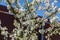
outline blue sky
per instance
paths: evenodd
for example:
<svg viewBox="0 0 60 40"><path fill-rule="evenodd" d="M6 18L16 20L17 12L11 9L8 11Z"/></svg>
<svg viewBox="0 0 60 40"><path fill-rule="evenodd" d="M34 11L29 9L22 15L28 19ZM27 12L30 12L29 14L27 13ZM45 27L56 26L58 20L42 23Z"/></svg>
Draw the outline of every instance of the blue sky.
<svg viewBox="0 0 60 40"><path fill-rule="evenodd" d="M39 16L43 16L44 11L40 10L38 10L36 11ZM7 5L4 1L5 0L2 0L2 2L0 4L7 6L5 5ZM57 2L56 6L60 7L60 0L58 0L58 4ZM21 0L20 3L22 6L24 4L24 0ZM58 17L59 17L58 21L60 21L60 14L57 13ZM28 0L31 2L33 0ZM52 2L55 0L50 0ZM42 3L42 5L43 5L43 4Z"/></svg>

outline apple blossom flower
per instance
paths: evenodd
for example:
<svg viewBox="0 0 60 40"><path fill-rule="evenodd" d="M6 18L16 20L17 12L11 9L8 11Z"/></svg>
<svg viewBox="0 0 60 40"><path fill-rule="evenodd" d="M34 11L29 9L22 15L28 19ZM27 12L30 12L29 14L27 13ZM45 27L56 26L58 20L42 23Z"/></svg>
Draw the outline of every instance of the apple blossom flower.
<svg viewBox="0 0 60 40"><path fill-rule="evenodd" d="M10 5L7 5L7 9L9 10L11 8Z"/></svg>
<svg viewBox="0 0 60 40"><path fill-rule="evenodd" d="M48 9L50 5L50 3L46 3L45 5L47 10Z"/></svg>
<svg viewBox="0 0 60 40"><path fill-rule="evenodd" d="M35 2L35 0L34 0L31 2L32 6Z"/></svg>
<svg viewBox="0 0 60 40"><path fill-rule="evenodd" d="M2 27L1 30L3 31L8 30L6 27Z"/></svg>
<svg viewBox="0 0 60 40"><path fill-rule="evenodd" d="M36 0L38 3L44 1L42 0Z"/></svg>
<svg viewBox="0 0 60 40"><path fill-rule="evenodd" d="M42 6L40 6L39 5L38 10L42 10Z"/></svg>
<svg viewBox="0 0 60 40"><path fill-rule="evenodd" d="M53 10L56 10L57 6L54 6Z"/></svg>
<svg viewBox="0 0 60 40"><path fill-rule="evenodd" d="M18 8L18 13L20 13L24 11L23 7L22 9L21 7L19 10Z"/></svg>
<svg viewBox="0 0 60 40"><path fill-rule="evenodd" d="M1 35L3 35L7 37L8 35L7 36L8 32L9 31L3 31L2 30Z"/></svg>
<svg viewBox="0 0 60 40"><path fill-rule="evenodd" d="M44 14L46 16L50 16L48 15L52 14L46 11Z"/></svg>
<svg viewBox="0 0 60 40"><path fill-rule="evenodd" d="M60 35L60 31L58 34Z"/></svg>
<svg viewBox="0 0 60 40"><path fill-rule="evenodd" d="M15 1L16 0L9 0L12 5Z"/></svg>
<svg viewBox="0 0 60 40"><path fill-rule="evenodd" d="M58 16L55 16L51 19L50 20L51 23L55 22L58 18Z"/></svg>
<svg viewBox="0 0 60 40"><path fill-rule="evenodd" d="M48 20L49 19L45 19L44 22L47 22Z"/></svg>
<svg viewBox="0 0 60 40"><path fill-rule="evenodd" d="M60 8L58 8L58 13L60 13Z"/></svg>
<svg viewBox="0 0 60 40"><path fill-rule="evenodd" d="M59 0L54 0L54 3L57 3L58 1Z"/></svg>
<svg viewBox="0 0 60 40"><path fill-rule="evenodd" d="M49 3L51 1L49 0L44 0L44 3Z"/></svg>
<svg viewBox="0 0 60 40"><path fill-rule="evenodd" d="M52 6L53 9L55 5L53 1Z"/></svg>

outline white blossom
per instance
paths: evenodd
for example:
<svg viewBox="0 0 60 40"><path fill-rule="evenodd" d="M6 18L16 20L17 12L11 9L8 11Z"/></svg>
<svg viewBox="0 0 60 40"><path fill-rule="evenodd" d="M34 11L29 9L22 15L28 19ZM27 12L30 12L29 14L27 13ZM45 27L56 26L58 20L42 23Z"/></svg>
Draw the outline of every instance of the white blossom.
<svg viewBox="0 0 60 40"><path fill-rule="evenodd" d="M45 38L48 38L48 36L45 36Z"/></svg>
<svg viewBox="0 0 60 40"><path fill-rule="evenodd" d="M20 9L18 9L18 13L20 13L24 11L24 9L22 8Z"/></svg>
<svg viewBox="0 0 60 40"><path fill-rule="evenodd" d="M52 36L54 34L52 33L49 35Z"/></svg>
<svg viewBox="0 0 60 40"><path fill-rule="evenodd" d="M56 6L52 9L55 10L56 10L57 6Z"/></svg>
<svg viewBox="0 0 60 40"><path fill-rule="evenodd" d="M54 0L54 3L57 3L58 1L59 0Z"/></svg>
<svg viewBox="0 0 60 40"><path fill-rule="evenodd" d="M12 4L16 1L14 0L9 0L11 4L12 2Z"/></svg>
<svg viewBox="0 0 60 40"><path fill-rule="evenodd" d="M53 2L52 4L52 8L54 8L55 4Z"/></svg>
<svg viewBox="0 0 60 40"><path fill-rule="evenodd" d="M38 10L42 10L42 6L40 6L39 5Z"/></svg>
<svg viewBox="0 0 60 40"><path fill-rule="evenodd" d="M44 22L47 22L48 20L49 19L45 19Z"/></svg>
<svg viewBox="0 0 60 40"><path fill-rule="evenodd" d="M58 8L58 12L60 15L60 8Z"/></svg>
<svg viewBox="0 0 60 40"><path fill-rule="evenodd" d="M1 34L4 35L5 33L5 31L2 31Z"/></svg>
<svg viewBox="0 0 60 40"><path fill-rule="evenodd" d="M36 27L38 27L38 24L35 24Z"/></svg>
<svg viewBox="0 0 60 40"><path fill-rule="evenodd" d="M58 18L58 16L55 16L51 19L50 20L51 23L55 22Z"/></svg>
<svg viewBox="0 0 60 40"><path fill-rule="evenodd" d="M41 30L38 31L41 33Z"/></svg>
<svg viewBox="0 0 60 40"><path fill-rule="evenodd" d="M35 0L38 2L44 1L42 0Z"/></svg>
<svg viewBox="0 0 60 40"><path fill-rule="evenodd" d="M48 9L50 5L50 3L46 3L45 5L47 10Z"/></svg>
<svg viewBox="0 0 60 40"><path fill-rule="evenodd" d="M13 37L12 33L9 37Z"/></svg>
<svg viewBox="0 0 60 40"><path fill-rule="evenodd" d="M36 13L32 13L32 16L30 17L36 18L37 16L37 14Z"/></svg>
<svg viewBox="0 0 60 40"><path fill-rule="evenodd" d="M19 31L21 30L17 31L17 35L19 36L21 31Z"/></svg>
<svg viewBox="0 0 60 40"><path fill-rule="evenodd" d="M47 16L48 16L52 13L50 13L46 11L45 11L44 15Z"/></svg>
<svg viewBox="0 0 60 40"><path fill-rule="evenodd" d="M50 38L46 39L49 40L50 40Z"/></svg>
<svg viewBox="0 0 60 40"><path fill-rule="evenodd" d="M3 31L8 30L6 27L2 27L1 30Z"/></svg>
<svg viewBox="0 0 60 40"><path fill-rule="evenodd" d="M16 39L16 35L18 34L14 33L13 35Z"/></svg>
<svg viewBox="0 0 60 40"><path fill-rule="evenodd" d="M52 28L50 27L46 30L48 31L52 31Z"/></svg>
<svg viewBox="0 0 60 40"><path fill-rule="evenodd" d="M8 32L7 31L3 31L2 30L1 35L7 36L6 37L8 37L7 33L8 35Z"/></svg>
<svg viewBox="0 0 60 40"><path fill-rule="evenodd" d="M60 31L58 34L60 35Z"/></svg>
<svg viewBox="0 0 60 40"><path fill-rule="evenodd" d="M32 6L35 2L35 0L31 2Z"/></svg>
<svg viewBox="0 0 60 40"><path fill-rule="evenodd" d="M35 29L33 28L35 27L31 27L31 30Z"/></svg>
<svg viewBox="0 0 60 40"><path fill-rule="evenodd" d="M11 8L10 5L7 5L7 9L9 10Z"/></svg>
<svg viewBox="0 0 60 40"><path fill-rule="evenodd" d="M44 0L44 3L49 3L51 1L49 0Z"/></svg>
<svg viewBox="0 0 60 40"><path fill-rule="evenodd" d="M11 40L15 40L13 36Z"/></svg>

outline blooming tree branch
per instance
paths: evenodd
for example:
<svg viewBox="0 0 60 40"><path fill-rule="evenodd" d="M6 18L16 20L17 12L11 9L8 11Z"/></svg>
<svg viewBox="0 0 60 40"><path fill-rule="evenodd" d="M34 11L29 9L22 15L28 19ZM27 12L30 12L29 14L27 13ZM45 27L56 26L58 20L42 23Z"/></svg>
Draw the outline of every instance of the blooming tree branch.
<svg viewBox="0 0 60 40"><path fill-rule="evenodd" d="M42 0L32 0L32 2L29 2L29 0L25 0L25 5L24 3L22 7L19 2L21 1L19 0L6 0L6 2L8 5L7 6L9 10L9 12L13 14L18 18L19 18L20 23L19 23L15 20L14 19L14 24L16 28L12 31L12 35L11 33L10 36L12 39L10 40L19 40L17 39L22 40L38 40L38 36L35 34L38 34L38 33L35 29L39 28L38 32L39 30L39 34L40 33L42 34L43 32L46 33L48 32L47 36L48 36L49 38L50 34L55 34L52 32L55 32L57 30L57 31L60 30L60 28L55 30L54 31L51 30L56 29L53 27L57 26L55 27L60 27L60 23L57 21L58 17L56 14L56 12L60 13L60 8L59 8L56 6L54 5L59 1L55 0L53 0L55 1L51 3L51 7L50 4L50 0L44 0L46 1ZM50 26L52 26L46 29L41 29L42 26L45 26L45 22L46 24L49 18L50 20ZM38 17L37 12L35 11L40 10L46 11L44 12L44 16L41 18L42 17ZM42 3L44 3L44 6L41 6ZM12 5L15 4L15 6ZM2 34L4 34L3 31ZM48 35L49 33L49 37ZM21 26L20 27L20 25L21 25ZM6 35L7 35L7 34L6 33Z"/></svg>

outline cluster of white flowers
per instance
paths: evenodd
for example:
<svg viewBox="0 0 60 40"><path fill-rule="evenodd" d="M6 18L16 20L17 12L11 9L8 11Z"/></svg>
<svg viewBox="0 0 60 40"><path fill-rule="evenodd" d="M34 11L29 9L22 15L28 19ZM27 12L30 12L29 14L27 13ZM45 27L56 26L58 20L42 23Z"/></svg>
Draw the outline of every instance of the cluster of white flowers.
<svg viewBox="0 0 60 40"><path fill-rule="evenodd" d="M40 32L39 33L44 34L44 32L47 32L45 30L41 28L41 29L38 30L38 32L35 29L40 28L41 26L45 26L45 23L48 21L48 18L45 18L45 17L49 17L50 18L50 24L55 23L55 22L58 19L58 16L57 15L55 15L56 13L55 13L57 8L59 9L57 11L60 13L60 8L58 8L57 6L55 6L55 3L59 2L57 0L54 0L54 2L51 3L52 4L52 6L50 6L50 0L34 0L31 2L29 3L28 0L25 0L26 2L24 3L24 5L22 6L20 5L20 8L17 7L17 6L14 6L14 7L12 6L13 3L16 2L16 0L9 0L9 1L11 4L8 3L8 5L7 6L11 13L13 13L14 14L16 12L16 15L15 16L20 19L19 20L21 23L19 23L16 20L14 20L14 24L16 28L12 32L10 35L11 38L13 38L11 40L15 40L16 39L16 40L19 39L19 40L38 40L36 33ZM38 10L42 10L42 9L46 11L44 12L44 17L41 18L40 17L38 17L38 15L36 14L37 12L36 12L36 7L38 5ZM4 35L4 33L6 33L6 35L9 33L7 31L2 31L1 34ZM44 6L38 5L40 3L40 4L44 2L45 7L43 7ZM47 31L53 31L51 30L52 28L50 28L50 27L47 29ZM6 28L2 28L2 30L5 30ZM6 1L7 3L8 1ZM19 5L19 3L17 3ZM24 10L23 8L25 8ZM10 9L12 9L11 11ZM51 10L50 12L49 10ZM26 6L26 5L28 5ZM2 24L0 23L0 24ZM50 40L48 39L48 40ZM19 0L18 0L19 1ZM12 8L11 8L12 7ZM26 8L25 7L26 7ZM12 9L13 8L13 9ZM14 10L13 9L14 9ZM12 11L13 10L13 11ZM14 11L14 12L13 12ZM55 15L55 16L54 15ZM1 29L1 28L0 28ZM49 35L48 35L49 36Z"/></svg>

